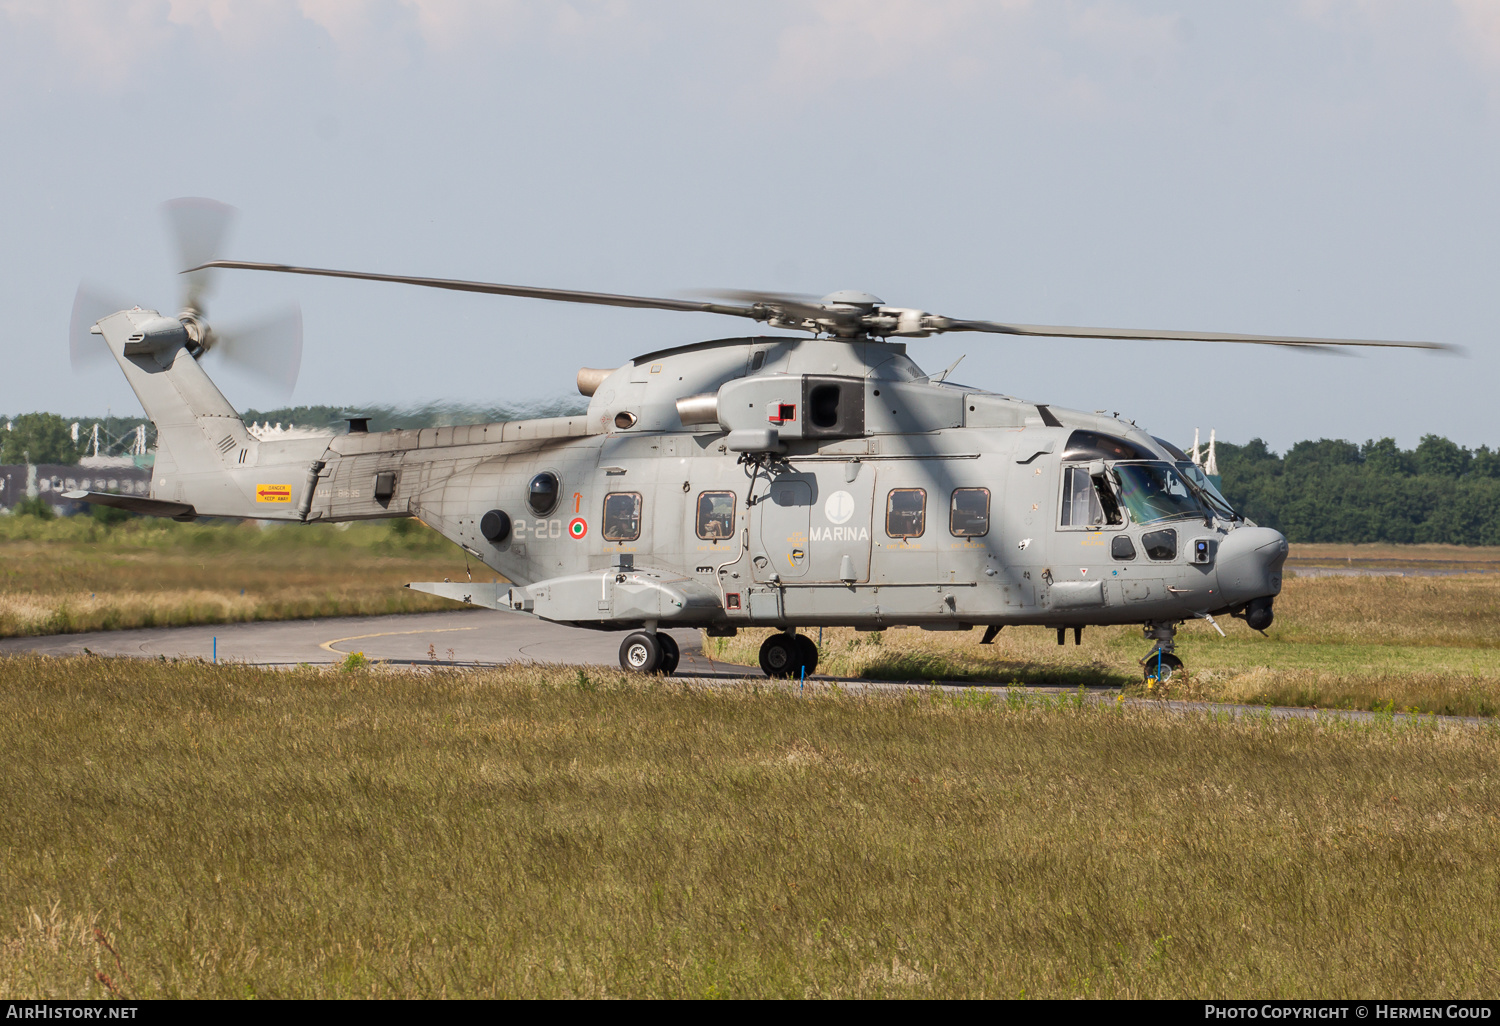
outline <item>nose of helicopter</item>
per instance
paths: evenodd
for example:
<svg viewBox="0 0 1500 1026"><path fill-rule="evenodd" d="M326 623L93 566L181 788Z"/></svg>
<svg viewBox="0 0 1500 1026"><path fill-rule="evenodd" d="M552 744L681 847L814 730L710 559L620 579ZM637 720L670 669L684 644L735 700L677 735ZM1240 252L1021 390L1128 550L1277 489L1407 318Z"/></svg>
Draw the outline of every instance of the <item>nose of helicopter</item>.
<svg viewBox="0 0 1500 1026"><path fill-rule="evenodd" d="M1227 605L1237 607L1248 603L1247 621L1252 628L1262 630L1271 623L1271 600L1281 591L1283 566L1288 554L1288 543L1280 532L1264 527L1241 527L1226 535L1218 546L1217 572L1220 594Z"/></svg>

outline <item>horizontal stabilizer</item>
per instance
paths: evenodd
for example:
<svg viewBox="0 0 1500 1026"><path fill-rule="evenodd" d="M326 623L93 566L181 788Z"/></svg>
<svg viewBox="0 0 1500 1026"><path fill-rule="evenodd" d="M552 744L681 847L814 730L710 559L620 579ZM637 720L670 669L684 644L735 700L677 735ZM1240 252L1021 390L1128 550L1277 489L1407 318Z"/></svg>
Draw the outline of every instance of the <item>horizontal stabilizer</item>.
<svg viewBox="0 0 1500 1026"><path fill-rule="evenodd" d="M412 582L405 586L410 589L467 604L494 609L512 609L508 596L511 586L507 583L481 582L445 582Z"/></svg>
<svg viewBox="0 0 1500 1026"><path fill-rule="evenodd" d="M158 500L135 496L87 491L69 491L61 494L63 498L73 501L82 501L100 505L109 506L147 515L173 518L183 520L191 519L197 515L193 506L185 503Z"/></svg>

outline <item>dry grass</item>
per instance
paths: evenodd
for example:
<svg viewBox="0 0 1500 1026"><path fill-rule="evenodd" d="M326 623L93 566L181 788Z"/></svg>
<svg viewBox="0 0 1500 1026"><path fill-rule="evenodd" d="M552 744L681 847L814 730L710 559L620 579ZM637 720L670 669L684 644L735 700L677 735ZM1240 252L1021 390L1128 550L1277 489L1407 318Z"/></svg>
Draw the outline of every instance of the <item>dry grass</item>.
<svg viewBox="0 0 1500 1026"><path fill-rule="evenodd" d="M26 517L0 517L0 637L140 627L426 611L453 607L449 602L402 588L407 581L456 578L464 572L463 552L420 525L385 522L338 527L326 525L182 524L159 520L136 520L109 529L83 517L47 523Z"/></svg>
<svg viewBox="0 0 1500 1026"><path fill-rule="evenodd" d="M1334 577L1289 579L1276 606L1276 621L1266 638L1249 631L1239 620L1225 622L1226 640L1202 622L1187 623L1179 634L1178 652L1190 670L1169 689L1171 696L1238 702L1490 716L1500 714L1500 574L1450 577ZM1006 629L991 646L980 646L981 632L926 632L908 628L866 634L843 628L823 631L819 672L837 676L920 681L940 680L1000 684L1122 687L1141 691L1140 659L1150 649L1137 628L1086 628L1081 646L1058 647L1054 632L1041 628ZM745 631L733 639L704 639L714 659L753 664L766 631Z"/></svg>
<svg viewBox="0 0 1500 1026"><path fill-rule="evenodd" d="M1423 566L1446 569L1472 568L1494 570L1500 562L1500 547L1444 545L1436 544L1407 545L1383 543L1356 544L1338 543L1297 543L1291 545L1288 562L1291 567L1304 566L1403 567Z"/></svg>
<svg viewBox="0 0 1500 1026"><path fill-rule="evenodd" d="M593 670L523 668L483 673L268 672L235 666L23 658L0 662L0 714L9 725L0 785L0 997L482 997L1489 996L1499 967L1500 733L1493 729L1198 719L979 695L870 697L740 685L717 691Z"/></svg>

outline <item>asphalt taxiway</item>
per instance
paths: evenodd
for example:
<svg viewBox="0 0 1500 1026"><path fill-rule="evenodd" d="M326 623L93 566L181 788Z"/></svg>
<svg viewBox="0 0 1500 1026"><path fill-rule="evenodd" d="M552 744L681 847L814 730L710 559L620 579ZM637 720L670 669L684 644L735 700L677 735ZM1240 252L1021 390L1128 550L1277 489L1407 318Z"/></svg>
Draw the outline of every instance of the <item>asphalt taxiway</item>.
<svg viewBox="0 0 1500 1026"><path fill-rule="evenodd" d="M622 633L596 632L549 623L524 614L484 609L464 609L434 613L227 624L192 627L134 629L0 640L0 656L26 653L57 656L82 655L218 660L259 666L328 665L342 662L350 653L360 652L369 660L414 667L487 666L515 663L617 666ZM1006 696L1043 696L1159 710L1166 714L1372 721L1457 723L1496 725L1495 721L1477 718L1379 714L1359 711L1254 706L1119 697L1114 688L1027 687L1015 689L946 681L895 682L821 676L805 682L808 690L837 687L846 691L877 692L935 688L946 692L988 691ZM759 668L714 662L703 650L698 630L671 630L682 653L676 677L694 679L709 685L763 675Z"/></svg>
<svg viewBox="0 0 1500 1026"><path fill-rule="evenodd" d="M215 659L258 665L324 664L342 661L349 653L360 652L370 660L415 664L493 665L520 662L617 666L623 633L597 632L561 626L522 614L484 609L466 609L433 613L106 631L0 640L0 653L19 653ZM680 674L717 671L703 652L697 630L671 630L681 649Z"/></svg>

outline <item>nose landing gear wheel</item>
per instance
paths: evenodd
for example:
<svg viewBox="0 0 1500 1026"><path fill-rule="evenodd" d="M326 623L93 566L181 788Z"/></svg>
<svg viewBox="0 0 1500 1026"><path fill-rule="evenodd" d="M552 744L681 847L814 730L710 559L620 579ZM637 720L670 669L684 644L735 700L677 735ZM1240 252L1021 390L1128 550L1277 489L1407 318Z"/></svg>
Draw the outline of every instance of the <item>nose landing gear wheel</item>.
<svg viewBox="0 0 1500 1026"><path fill-rule="evenodd" d="M1183 670L1183 662L1173 654L1153 652L1143 662L1144 676L1145 682L1163 684L1169 682L1173 675Z"/></svg>
<svg viewBox="0 0 1500 1026"><path fill-rule="evenodd" d="M633 632L626 637L620 648L620 665L628 671L651 673L658 669L662 661L663 650L655 637L644 632Z"/></svg>
<svg viewBox="0 0 1500 1026"><path fill-rule="evenodd" d="M658 671L665 675L673 675L680 661L680 649L675 639L665 632L661 632L654 636L661 649L661 658Z"/></svg>

